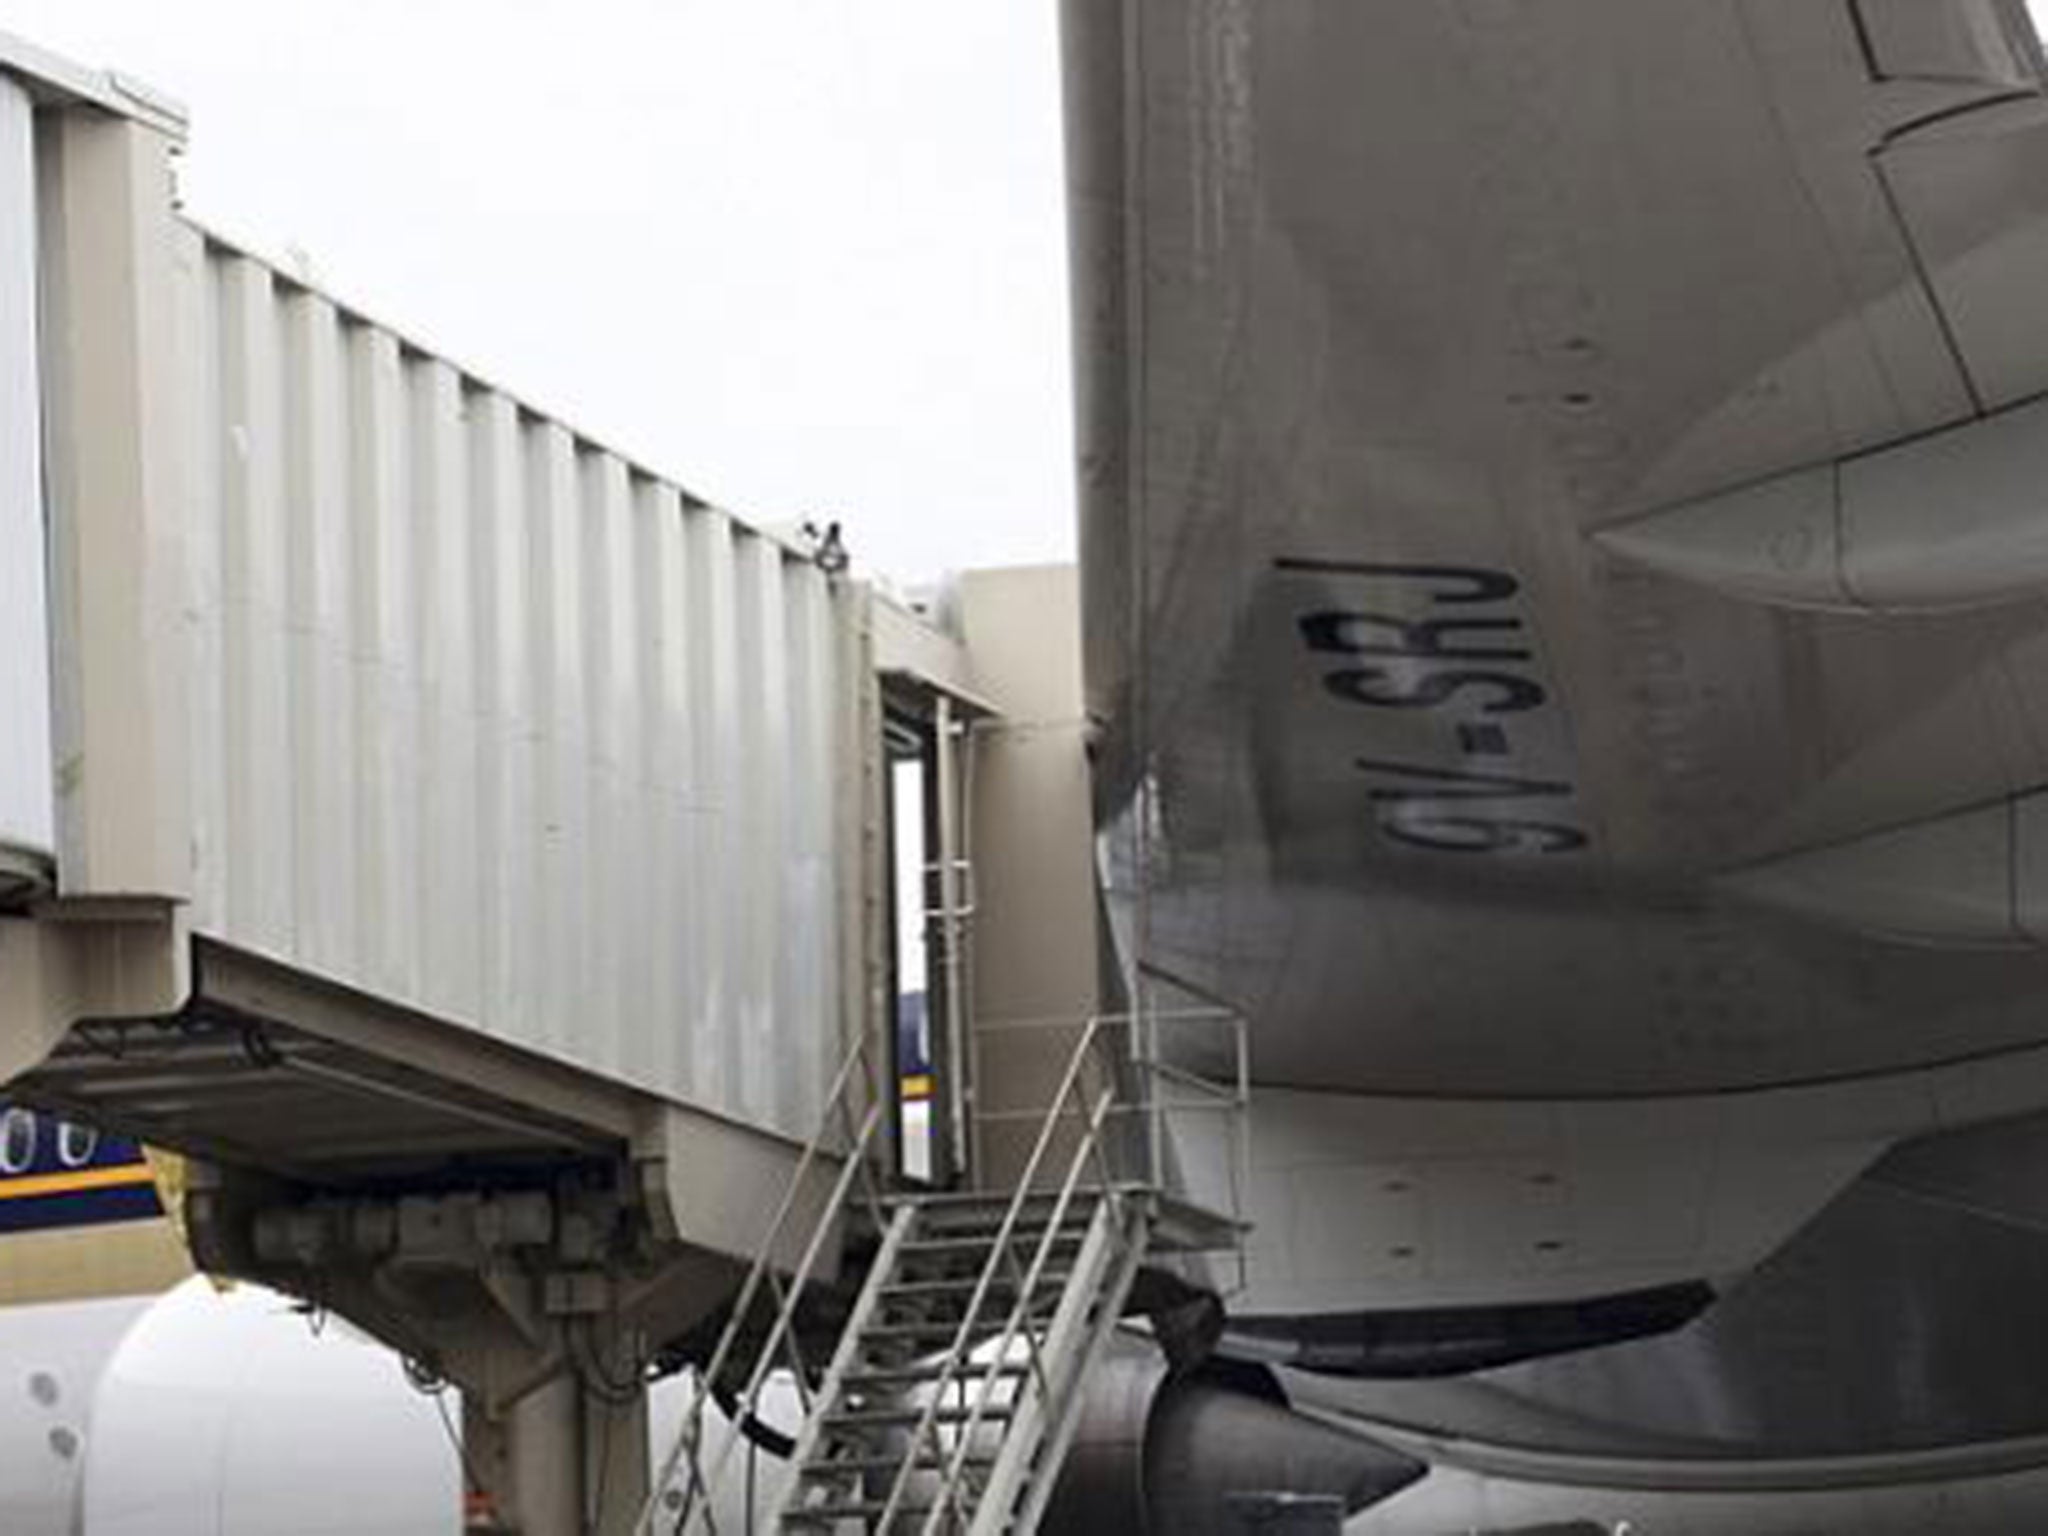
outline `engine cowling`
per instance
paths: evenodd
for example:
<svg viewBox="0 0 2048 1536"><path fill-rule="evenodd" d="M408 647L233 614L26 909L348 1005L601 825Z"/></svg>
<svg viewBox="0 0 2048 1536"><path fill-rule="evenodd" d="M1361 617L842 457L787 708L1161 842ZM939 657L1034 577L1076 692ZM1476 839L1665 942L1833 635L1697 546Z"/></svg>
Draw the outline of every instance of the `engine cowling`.
<svg viewBox="0 0 2048 1536"><path fill-rule="evenodd" d="M1387 1497L1425 1475L1424 1463L1292 1411L1266 1369L1214 1362L1191 1374L1172 1376L1156 1352L1131 1342L1108 1353L1091 1371L1080 1424L1042 1529L1057 1536L1114 1531L1145 1536L1229 1536L1275 1528L1255 1512L1273 1496L1321 1496L1337 1500L1347 1515Z"/></svg>

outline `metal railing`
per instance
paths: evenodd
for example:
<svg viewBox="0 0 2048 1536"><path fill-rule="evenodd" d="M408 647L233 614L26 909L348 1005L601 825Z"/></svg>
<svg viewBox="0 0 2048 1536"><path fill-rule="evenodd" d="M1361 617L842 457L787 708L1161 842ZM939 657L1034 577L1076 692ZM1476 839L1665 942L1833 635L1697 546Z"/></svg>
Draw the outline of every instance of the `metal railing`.
<svg viewBox="0 0 2048 1536"><path fill-rule="evenodd" d="M1050 1402L1051 1384L1045 1372L1038 1332L1027 1325L1048 1261L1089 1160L1095 1161L1106 1200L1119 1198L1102 1152L1100 1131L1113 1101L1113 1089L1100 1092L1091 1108L1081 1096L1080 1082L1101 1022L1090 1019L1068 1061L1050 1110L1041 1113L1042 1123L937 1378L933 1380L920 1417L909 1437L904 1461L876 1529L889 1532L907 1491L913 1486L920 1453L935 1432L950 1388L961 1382L977 1340L993 1331L984 1319L1000 1269L1017 1264L1012 1244L1024 1213L1038 1193L1037 1179L1070 1105L1083 1115L1084 1127L1003 1322L966 1419L958 1425L940 1486L940 1494L920 1527L925 1536L934 1536L944 1518L965 1519L972 1513L962 1507L966 1467L976 1434L994 1403L1001 1376L997 1368L1021 1340L1027 1351L1031 1376L1045 1401Z"/></svg>
<svg viewBox="0 0 2048 1536"><path fill-rule="evenodd" d="M681 1505L668 1529L675 1536L694 1529L718 1536L714 1499L746 1426L757 1414L764 1389L778 1366L790 1371L807 1414L809 1373L798 1346L795 1328L798 1310L825 1246L858 1187L863 1191L879 1233L887 1225L870 1151L889 1109L863 1035L848 1052L834 1080L817 1128L805 1145L707 1365L695 1377L677 1436L661 1463L634 1528L635 1536L653 1536L668 1487L686 1461L690 1470ZM727 1433L707 1465L703 1445L706 1407L749 1330L755 1301L765 1289L777 1307L750 1370ZM777 1276L774 1262L816 1166L830 1154L844 1160L786 1284ZM864 1093L867 1108L856 1123L853 1108L856 1089ZM837 1154L827 1153L836 1124L841 1145Z"/></svg>
<svg viewBox="0 0 2048 1536"><path fill-rule="evenodd" d="M1248 1173L1249 1062L1243 1020L1225 1009L1203 1008L1075 1018L1027 1019L984 1025L975 1031L973 1069L979 1081L989 1040L1024 1031L1078 1030L1050 1104L977 1113L976 1134L1007 1122L1030 1122L1036 1132L949 1349L932 1381L884 1512L873 1528L889 1531L917 1472L939 1466L921 1458L929 1446L943 1461L940 1496L921 1526L931 1536L948 1516L961 1520L974 1438L997 1405L1005 1376L997 1367L1018 1351L1047 1414L1074 1384L1051 1379L1032 1314L1063 1226L1083 1188L1097 1189L1120 1242L1132 1241L1124 1201L1163 1195L1227 1218L1231 1231L1241 1233ZM810 1373L795 1336L798 1311L825 1247L857 1193L864 1195L879 1235L897 1232L885 1210L871 1155L889 1109L865 1037L849 1051L835 1078L817 1129L806 1144L706 1366L696 1374L675 1440L657 1470L634 1536L719 1534L716 1497L774 1372L787 1369L807 1419L811 1416ZM1180 1116L1228 1116L1221 1210L1214 1189L1182 1179L1176 1124ZM756 1303L765 1293L775 1306L722 1440L706 1455L706 1409L754 1329ZM826 1200L808 1212L812 1225L785 1283L775 1264L819 1164L832 1155L843 1158ZM980 1378L965 1417L950 1427L949 1443L934 1440L950 1392L966 1403L968 1380ZM1013 1303L1000 1314L992 1301L1006 1268L1016 1288ZM1051 1198L1043 1228L1019 1238L1026 1213ZM662 1509L679 1471L689 1469L679 1508ZM985 1371L968 1370L979 1340L992 1340ZM1064 1131L1075 1138L1062 1166L1056 1156ZM1242 1242L1234 1244L1243 1288Z"/></svg>
<svg viewBox="0 0 2048 1536"><path fill-rule="evenodd" d="M1227 1214L1232 1232L1240 1234L1249 1150L1244 1124L1249 1098L1248 1048L1242 1018L1224 1009L1202 1008L1092 1016L1082 1021L1049 1105L977 1114L977 1130L1002 1121L1036 1122L1036 1135L1016 1177L1009 1205L907 1448L906 1458L876 1529L890 1531L924 1447L936 1432L949 1389L962 1381L976 1341L993 1335L967 1416L954 1428L937 1499L920 1526L922 1536L935 1536L948 1516L963 1531L971 1517L967 1469L979 1429L1000 1400L1005 1378L999 1368L1022 1346L1028 1381L1037 1390L1042 1423L1056 1423L1078 1381L1048 1377L1042 1344L1053 1319L1034 1320L1040 1283L1089 1168L1103 1203L1090 1230L1107 1218L1116 1244L1143 1243L1124 1211L1125 1199L1169 1195L1203 1204L1207 1191L1181 1187L1171 1166L1172 1121L1181 1114L1228 1115ZM1048 1196L1040 1181L1065 1127L1076 1136L1027 1262L1019 1266L1014 1237L1028 1210ZM1073 1019L1039 1019L980 1025L976 1031L975 1080L985 1088L981 1052L988 1038L1008 1032L1076 1027ZM1004 1267L1016 1275L1016 1295L997 1331L987 1302ZM1138 1166L1113 1157L1105 1133L1135 1117ZM1220 1059L1229 1075L1221 1082L1182 1062L1215 1065ZM1091 1066L1101 1075L1097 1085L1087 1083ZM1243 1244L1236 1241L1241 1285ZM1168 1035L1181 1036L1169 1051Z"/></svg>
<svg viewBox="0 0 2048 1536"><path fill-rule="evenodd" d="M1056 1100L1051 1119L1044 1104L990 1110L985 1061L991 1044L1005 1036L1081 1030L1073 1056L1074 1067L1095 1059L1109 1079L1111 1099L1105 1114L1107 1140L1105 1183L1145 1189L1222 1216L1241 1232L1245 1228L1250 1176L1250 1069L1248 1035L1242 1016L1226 1008L1208 1006L1099 1015L1085 1020L1053 1016L980 1023L975 1030L972 1070L977 1089L975 1166L990 1168L989 1130L1045 1121L1048 1134L1069 1114ZM1216 1138L1202 1131L1221 1118L1223 1146L1222 1167L1187 1168L1189 1155L1211 1151ZM1247 1284L1242 1243L1233 1246L1238 1281L1226 1294L1240 1294Z"/></svg>

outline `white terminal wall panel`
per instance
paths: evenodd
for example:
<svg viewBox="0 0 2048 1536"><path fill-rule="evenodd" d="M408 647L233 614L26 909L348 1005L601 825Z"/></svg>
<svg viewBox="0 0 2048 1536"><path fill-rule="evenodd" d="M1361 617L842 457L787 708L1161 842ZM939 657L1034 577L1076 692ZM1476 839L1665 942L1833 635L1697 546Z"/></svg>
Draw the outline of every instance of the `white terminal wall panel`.
<svg viewBox="0 0 2048 1536"><path fill-rule="evenodd" d="M194 930L675 1099L796 1134L808 1130L841 1047L839 858L833 810L843 767L840 597L813 563L233 247L181 224L175 265L186 414Z"/></svg>

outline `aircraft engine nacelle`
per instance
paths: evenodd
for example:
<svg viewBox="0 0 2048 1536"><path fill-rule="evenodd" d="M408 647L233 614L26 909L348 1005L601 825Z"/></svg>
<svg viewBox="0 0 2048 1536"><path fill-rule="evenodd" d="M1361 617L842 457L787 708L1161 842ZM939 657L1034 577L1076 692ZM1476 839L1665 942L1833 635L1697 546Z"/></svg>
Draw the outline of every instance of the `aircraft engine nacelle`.
<svg viewBox="0 0 2048 1536"><path fill-rule="evenodd" d="M1300 1415L1288 1407L1269 1371L1216 1363L1188 1376L1172 1377L1157 1354L1134 1345L1107 1354L1090 1375L1081 1423L1042 1529L1051 1536L1116 1530L1138 1536L1238 1536L1276 1529L1267 1517L1276 1495L1335 1497L1347 1515L1387 1497L1423 1476L1428 1468L1412 1458Z"/></svg>

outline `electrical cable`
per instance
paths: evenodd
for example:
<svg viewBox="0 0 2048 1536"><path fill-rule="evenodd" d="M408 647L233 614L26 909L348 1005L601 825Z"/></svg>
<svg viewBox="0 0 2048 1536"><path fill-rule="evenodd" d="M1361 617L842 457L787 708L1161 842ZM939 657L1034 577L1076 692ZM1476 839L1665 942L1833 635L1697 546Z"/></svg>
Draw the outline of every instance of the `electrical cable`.
<svg viewBox="0 0 2048 1536"><path fill-rule="evenodd" d="M470 1494L479 1498L488 1498L489 1494L476 1470L460 1432L448 1410L445 1390L429 1394L434 1404L441 1423L460 1464Z"/></svg>
<svg viewBox="0 0 2048 1536"><path fill-rule="evenodd" d="M446 1396L450 1383L431 1366L411 1355L402 1355L401 1360L404 1377L413 1390L432 1400L445 1433L456 1455L470 1493L480 1497L488 1497L488 1493L447 1406Z"/></svg>

